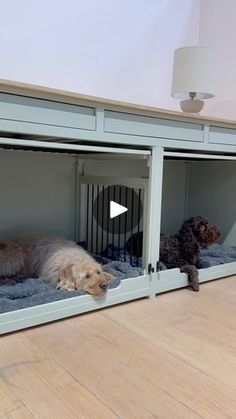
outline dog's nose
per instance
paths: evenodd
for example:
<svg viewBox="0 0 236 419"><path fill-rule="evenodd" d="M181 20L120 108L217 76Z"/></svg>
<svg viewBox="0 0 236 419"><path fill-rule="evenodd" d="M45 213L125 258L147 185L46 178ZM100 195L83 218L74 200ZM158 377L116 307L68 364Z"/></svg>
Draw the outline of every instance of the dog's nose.
<svg viewBox="0 0 236 419"><path fill-rule="evenodd" d="M101 289L106 290L108 285L107 282L102 282L101 284L100 282L100 287Z"/></svg>

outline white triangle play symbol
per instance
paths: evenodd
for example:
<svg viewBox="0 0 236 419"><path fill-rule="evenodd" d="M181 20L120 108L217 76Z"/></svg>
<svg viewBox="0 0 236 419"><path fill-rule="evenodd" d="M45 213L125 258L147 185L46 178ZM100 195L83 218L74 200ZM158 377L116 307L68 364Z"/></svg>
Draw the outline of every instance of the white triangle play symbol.
<svg viewBox="0 0 236 419"><path fill-rule="evenodd" d="M128 211L128 208L125 207L113 201L110 201L110 218L114 218L122 214L123 213Z"/></svg>

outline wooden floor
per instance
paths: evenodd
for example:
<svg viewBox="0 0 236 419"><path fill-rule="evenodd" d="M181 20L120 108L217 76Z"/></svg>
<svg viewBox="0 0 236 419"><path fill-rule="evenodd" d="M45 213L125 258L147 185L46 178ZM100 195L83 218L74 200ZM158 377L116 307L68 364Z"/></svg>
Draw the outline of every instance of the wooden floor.
<svg viewBox="0 0 236 419"><path fill-rule="evenodd" d="M193 418L236 418L236 276L202 285L200 293L194 293L186 289L162 295L152 300L145 299L28 330L0 337L0 418L48 418L52 419L81 418L97 419L134 418L188 419Z"/></svg>

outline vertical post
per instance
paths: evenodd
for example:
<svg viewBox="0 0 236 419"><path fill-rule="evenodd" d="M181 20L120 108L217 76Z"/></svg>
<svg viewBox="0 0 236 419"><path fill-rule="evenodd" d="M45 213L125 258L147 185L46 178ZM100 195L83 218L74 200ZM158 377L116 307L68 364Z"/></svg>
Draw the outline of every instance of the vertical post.
<svg viewBox="0 0 236 419"><path fill-rule="evenodd" d="M103 133L104 131L104 108L100 106L97 106L96 109L96 132L101 133L99 132Z"/></svg>
<svg viewBox="0 0 236 419"><path fill-rule="evenodd" d="M203 131L203 139L204 143L208 143L209 142L210 128L209 124L204 124Z"/></svg>
<svg viewBox="0 0 236 419"><path fill-rule="evenodd" d="M76 242L81 238L80 233L81 235L81 227L80 223L81 215L81 176L83 172L83 163L80 162L78 157L76 157L75 168L75 226L74 239Z"/></svg>
<svg viewBox="0 0 236 419"><path fill-rule="evenodd" d="M188 161L187 160L185 164L186 166L186 175L185 190L185 194L184 211L184 217L186 220L189 216L189 184L190 176L189 177L190 170L190 164L192 164Z"/></svg>
<svg viewBox="0 0 236 419"><path fill-rule="evenodd" d="M154 297L156 292L157 287L158 273L156 270L156 264L159 259L161 224L162 189L163 173L163 156L164 152L163 147L158 146L154 146L152 149L152 155L150 161L149 185L148 200L148 209L147 232L147 260L148 264L151 264L154 269L154 272L150 274L150 297Z"/></svg>

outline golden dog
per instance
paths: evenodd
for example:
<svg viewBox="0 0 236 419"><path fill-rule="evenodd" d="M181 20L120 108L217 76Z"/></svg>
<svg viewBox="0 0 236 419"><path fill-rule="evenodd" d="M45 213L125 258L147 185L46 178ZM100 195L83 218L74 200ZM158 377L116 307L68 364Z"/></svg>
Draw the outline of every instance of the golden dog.
<svg viewBox="0 0 236 419"><path fill-rule="evenodd" d="M107 289L107 281L114 277L108 273L103 271L102 266L98 263L83 249L74 242L63 238L47 237L43 237L19 239L12 241L0 241L0 275L6 282L11 277L37 277L53 283L60 289L72 290L83 289L88 293L97 296L101 296L105 294Z"/></svg>

